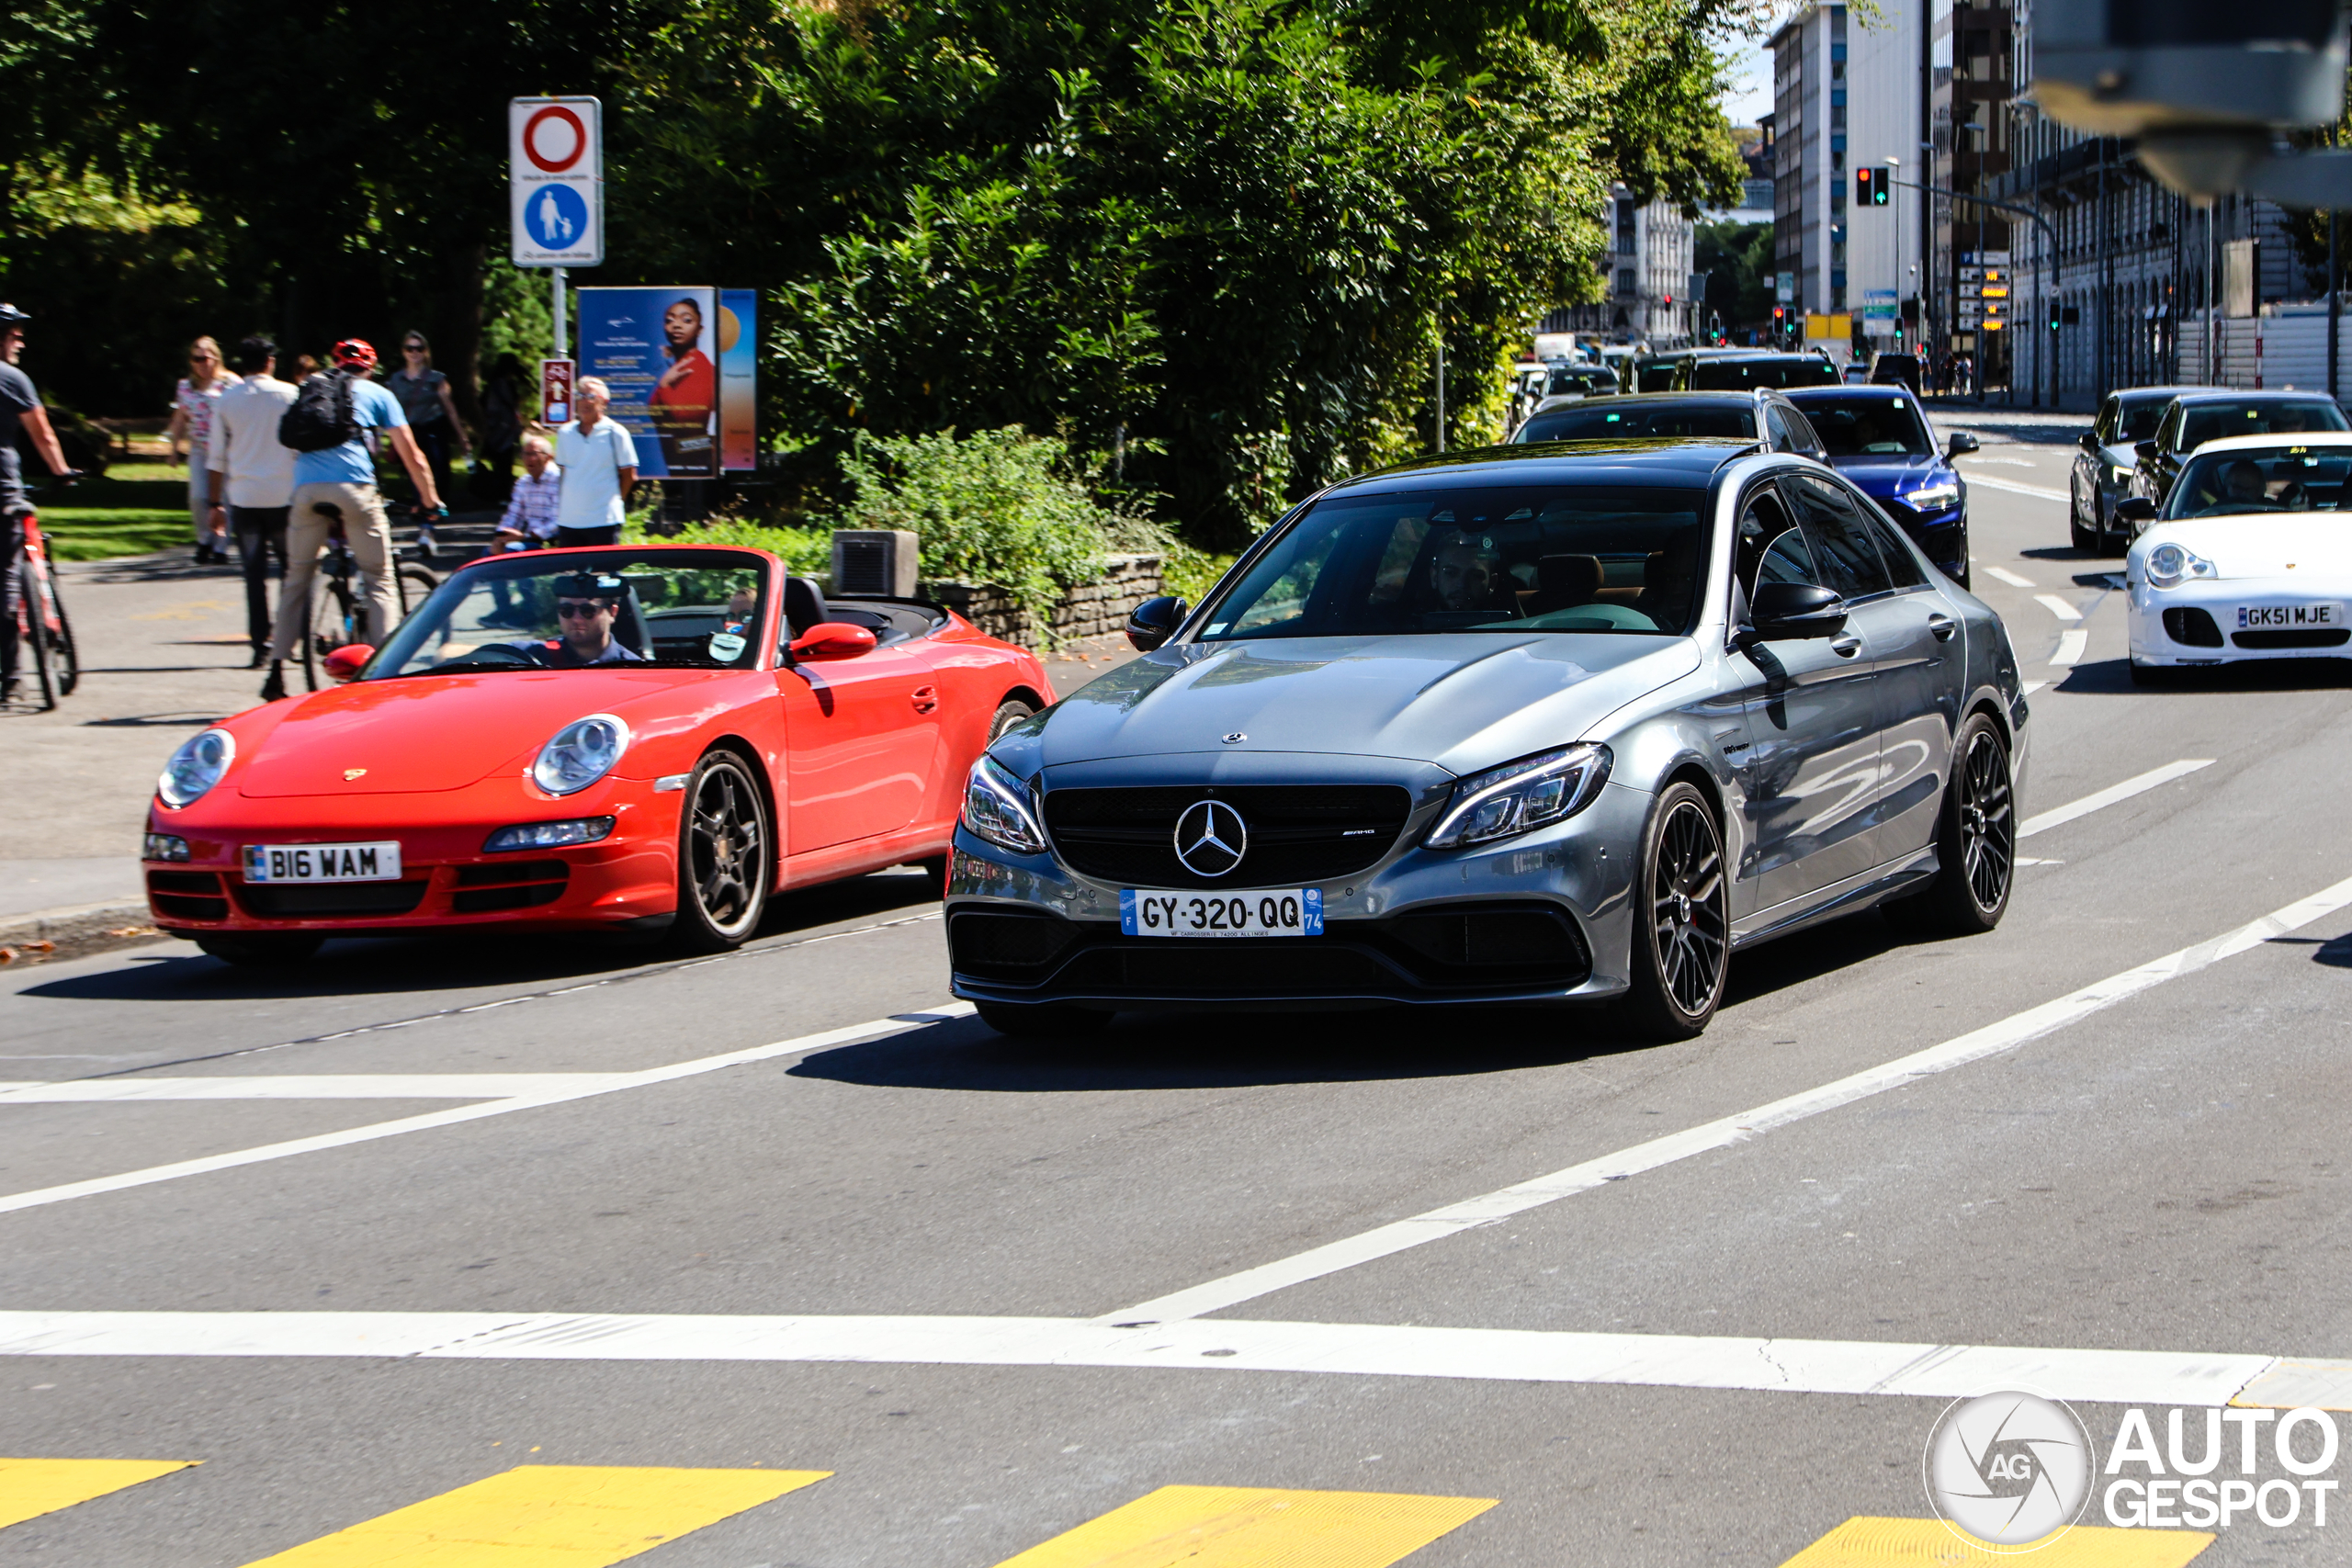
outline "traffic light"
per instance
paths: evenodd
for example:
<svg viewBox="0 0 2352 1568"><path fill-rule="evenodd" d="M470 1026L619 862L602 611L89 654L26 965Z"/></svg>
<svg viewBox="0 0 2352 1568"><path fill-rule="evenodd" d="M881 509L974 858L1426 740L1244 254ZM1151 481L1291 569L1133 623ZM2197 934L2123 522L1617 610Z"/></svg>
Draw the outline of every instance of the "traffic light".
<svg viewBox="0 0 2352 1568"><path fill-rule="evenodd" d="M1857 169L1855 175L1855 205L1859 207L1881 207L1888 205L1891 197L1891 172L1884 169L1865 166Z"/></svg>

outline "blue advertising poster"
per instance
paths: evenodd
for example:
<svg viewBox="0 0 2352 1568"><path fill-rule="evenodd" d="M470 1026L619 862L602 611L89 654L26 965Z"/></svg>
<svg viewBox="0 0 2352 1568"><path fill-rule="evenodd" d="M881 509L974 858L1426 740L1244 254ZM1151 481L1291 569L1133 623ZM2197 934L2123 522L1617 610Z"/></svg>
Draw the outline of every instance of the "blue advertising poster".
<svg viewBox="0 0 2352 1568"><path fill-rule="evenodd" d="M719 315L715 289L706 287L668 288L583 288L579 292L580 376L603 378L612 395L610 412L634 438L641 478L710 479L718 475Z"/></svg>
<svg viewBox="0 0 2352 1568"><path fill-rule="evenodd" d="M722 466L728 471L752 470L758 467L756 437L756 365L758 343L755 289L725 289L719 295L718 335L719 401Z"/></svg>

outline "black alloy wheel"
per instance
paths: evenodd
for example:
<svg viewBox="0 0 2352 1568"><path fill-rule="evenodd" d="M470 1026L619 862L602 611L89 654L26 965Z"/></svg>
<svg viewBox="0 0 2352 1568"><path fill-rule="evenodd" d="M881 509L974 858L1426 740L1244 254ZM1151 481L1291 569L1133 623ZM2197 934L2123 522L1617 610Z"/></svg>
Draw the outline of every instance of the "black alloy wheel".
<svg viewBox="0 0 2352 1568"><path fill-rule="evenodd" d="M1924 892L1885 906L1888 913L1900 925L1928 934L1971 935L1992 931L2004 917L2013 886L2016 832L2015 798L2007 749L1992 718L1979 712L1963 726L1938 828L1938 874Z"/></svg>
<svg viewBox="0 0 2352 1568"><path fill-rule="evenodd" d="M718 952L737 948L758 929L775 874L776 863L764 801L746 765L731 751L713 751L702 760L689 781L682 817L679 849L680 890L678 912L670 932L673 945L689 952Z"/></svg>
<svg viewBox="0 0 2352 1568"><path fill-rule="evenodd" d="M1729 944L1728 886L1721 832L1708 800L1690 783L1676 783L1660 795L1647 839L1634 942L1632 986L1625 1003L1631 1024L1641 1033L1660 1040L1690 1039L1703 1032L1720 1005L1725 987Z"/></svg>

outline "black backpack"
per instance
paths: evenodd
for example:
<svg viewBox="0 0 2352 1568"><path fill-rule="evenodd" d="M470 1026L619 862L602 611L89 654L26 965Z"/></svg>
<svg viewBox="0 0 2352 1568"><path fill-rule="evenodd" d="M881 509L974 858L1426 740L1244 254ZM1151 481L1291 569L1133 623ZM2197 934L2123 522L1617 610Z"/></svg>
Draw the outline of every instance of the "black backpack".
<svg viewBox="0 0 2352 1568"><path fill-rule="evenodd" d="M296 400L281 418L277 434L280 444L300 453L330 450L356 439L360 429L355 417L351 373L338 368L311 378L301 384Z"/></svg>

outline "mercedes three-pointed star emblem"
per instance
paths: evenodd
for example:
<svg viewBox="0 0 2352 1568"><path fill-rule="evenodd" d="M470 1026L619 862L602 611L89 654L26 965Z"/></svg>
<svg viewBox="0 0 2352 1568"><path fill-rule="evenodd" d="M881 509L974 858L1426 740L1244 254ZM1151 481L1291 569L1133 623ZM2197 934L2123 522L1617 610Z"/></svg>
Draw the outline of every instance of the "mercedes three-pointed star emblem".
<svg viewBox="0 0 2352 1568"><path fill-rule="evenodd" d="M1205 798L1186 808L1177 820L1173 839L1177 859L1186 869L1202 877L1219 877L1233 871L1240 863L1247 849L1247 829L1238 812L1229 803Z"/></svg>

